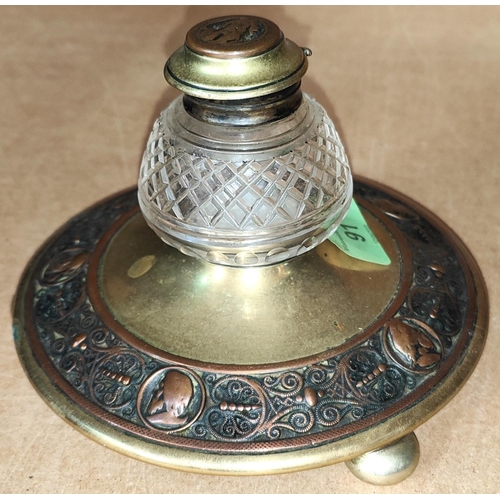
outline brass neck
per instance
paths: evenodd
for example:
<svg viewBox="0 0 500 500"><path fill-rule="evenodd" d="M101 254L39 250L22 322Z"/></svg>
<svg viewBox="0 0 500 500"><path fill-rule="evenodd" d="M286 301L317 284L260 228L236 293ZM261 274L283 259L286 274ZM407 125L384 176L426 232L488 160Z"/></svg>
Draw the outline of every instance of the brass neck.
<svg viewBox="0 0 500 500"><path fill-rule="evenodd" d="M234 100L212 100L184 95L183 102L186 111L195 118L206 123L229 126L254 126L273 122L285 118L297 110L302 102L302 94L299 82L281 91L271 94L248 99Z"/></svg>

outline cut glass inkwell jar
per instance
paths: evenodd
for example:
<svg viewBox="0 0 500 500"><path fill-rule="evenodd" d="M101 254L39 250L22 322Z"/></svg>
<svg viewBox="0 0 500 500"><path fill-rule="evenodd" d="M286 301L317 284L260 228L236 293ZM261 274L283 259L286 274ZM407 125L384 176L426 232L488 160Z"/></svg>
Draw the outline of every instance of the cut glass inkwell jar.
<svg viewBox="0 0 500 500"><path fill-rule="evenodd" d="M311 52L287 39L273 22L253 16L230 16L202 22L189 31L184 45L171 56L165 67L166 81L183 92L156 119L140 167L138 188L114 195L73 218L45 244L28 265L16 296L14 324L17 349L28 376L49 406L92 439L137 459L183 470L221 474L263 474L295 471L344 461L357 477L375 484L391 484L407 477L416 467L420 452L413 430L428 419L453 397L474 369L486 339L488 310L485 286L476 263L459 238L432 213L400 193L366 179L352 177L345 151L332 121L320 104L300 90ZM380 247L386 260L367 259L364 248ZM365 254L353 255L350 245L358 245Z"/></svg>

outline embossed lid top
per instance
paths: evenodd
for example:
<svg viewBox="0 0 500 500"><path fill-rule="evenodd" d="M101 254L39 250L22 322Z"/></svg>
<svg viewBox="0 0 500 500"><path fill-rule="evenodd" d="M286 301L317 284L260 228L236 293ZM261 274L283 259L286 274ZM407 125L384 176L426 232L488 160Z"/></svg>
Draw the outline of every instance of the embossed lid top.
<svg viewBox="0 0 500 500"><path fill-rule="evenodd" d="M227 16L201 22L190 29L186 36L186 46L196 54L218 58L245 58L259 55L276 47L283 39L283 34L277 25L266 19L253 16Z"/></svg>
<svg viewBox="0 0 500 500"><path fill-rule="evenodd" d="M298 82L307 70L307 56L311 51L299 47L285 37L277 25L270 21L259 17L238 15L215 18L199 23L187 33L185 45L177 50L168 60L165 67L165 77L171 85L189 95L201 98L231 100L257 97L280 91Z"/></svg>

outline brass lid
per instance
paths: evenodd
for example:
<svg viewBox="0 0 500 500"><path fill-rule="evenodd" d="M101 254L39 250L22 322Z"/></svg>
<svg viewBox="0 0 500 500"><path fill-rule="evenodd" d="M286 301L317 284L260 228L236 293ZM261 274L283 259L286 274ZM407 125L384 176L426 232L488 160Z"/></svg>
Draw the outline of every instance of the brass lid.
<svg viewBox="0 0 500 500"><path fill-rule="evenodd" d="M207 99L218 99L231 100L251 98L270 94L284 89L299 81L307 70L307 56L311 54L310 50L298 47L295 43L285 38L277 25L270 21L256 16L225 16L201 22L192 28L187 34L185 44L170 57L165 66L164 72L166 80L174 87L191 96Z"/></svg>

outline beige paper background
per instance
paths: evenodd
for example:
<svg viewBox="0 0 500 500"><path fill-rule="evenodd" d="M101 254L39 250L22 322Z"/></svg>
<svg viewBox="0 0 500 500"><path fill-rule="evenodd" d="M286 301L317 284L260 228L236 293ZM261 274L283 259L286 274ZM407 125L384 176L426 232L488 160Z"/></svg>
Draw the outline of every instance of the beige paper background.
<svg viewBox="0 0 500 500"><path fill-rule="evenodd" d="M161 7L0 7L0 343L0 492L249 493L427 492L431 493L500 492L499 300L500 178L500 7ZM470 381L451 403L417 431L423 457L415 474L399 486L379 488L357 481L342 464L300 473L263 477L225 477L196 475L167 470L135 461L94 443L62 421L40 399L22 371L11 336L11 302L20 274L37 247L72 215L104 197L134 184L146 138L154 118L176 94L163 80L162 69L167 56L183 42L186 30L200 20L233 12L247 12L268 17L280 25L286 36L314 51L302 87L323 103L336 123L347 148L353 171L384 183L407 194L434 211L462 237L478 261L487 282L491 307L490 334L484 354Z"/></svg>

